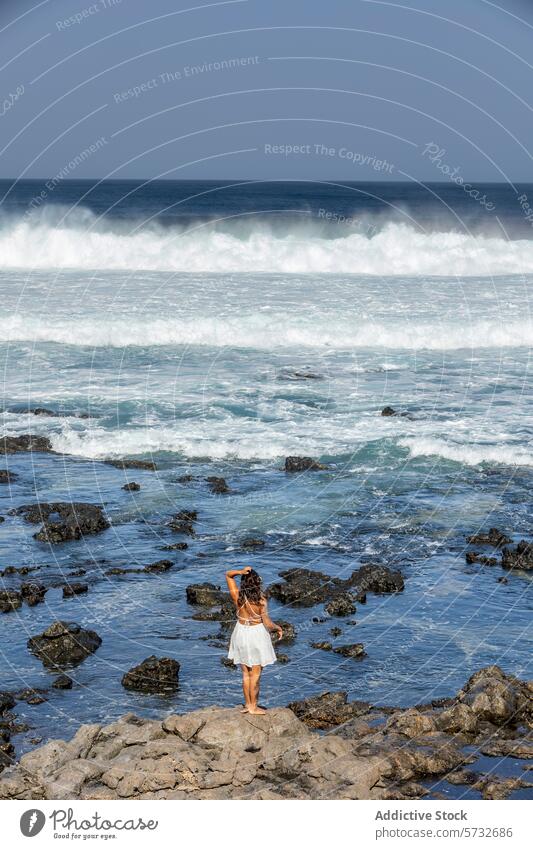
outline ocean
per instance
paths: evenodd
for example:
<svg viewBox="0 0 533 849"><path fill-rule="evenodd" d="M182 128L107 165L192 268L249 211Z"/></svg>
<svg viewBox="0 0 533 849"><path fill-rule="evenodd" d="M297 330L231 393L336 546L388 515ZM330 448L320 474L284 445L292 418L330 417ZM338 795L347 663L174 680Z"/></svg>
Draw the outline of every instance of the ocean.
<svg viewBox="0 0 533 849"><path fill-rule="evenodd" d="M350 620L324 618L323 608L287 608L271 602L271 616L294 623L299 637L284 650L290 660L265 671L261 699L268 707L327 690L347 690L351 698L403 706L454 694L474 670L494 662L522 678L531 677L531 572L504 573L501 567L465 563L466 536L496 525L517 541L531 536L532 436L530 354L532 339L533 229L518 196L533 197L533 186L477 186L493 204L491 212L456 184L334 183L49 181L1 182L0 245L2 433L48 435L56 454L15 454L3 458L15 480L0 486L0 566L38 567L31 575L49 587L43 604L0 615L1 689L49 688L53 677L26 648L27 639L57 619L77 622L100 633L102 646L72 672L73 690L50 691L42 705L17 704L17 714L32 726L16 743L24 751L31 737L69 737L81 723L106 721L130 711L153 716L214 704L231 705L240 702L240 674L223 666L217 623L193 620L185 586L206 581L224 585L224 570L251 563L269 584L284 570L301 566L345 578L362 563L380 563L403 572L404 593L369 597ZM35 527L9 511L36 500L102 503L112 524L104 533L56 546L34 540ZM121 674L151 654L180 661L180 690L172 697L149 696L122 689ZM310 647L339 625L343 643L363 642L368 656L359 662ZM287 455L311 456L328 465L327 471L287 475L282 469ZM198 510L196 537L180 538L167 525L180 509ZM164 574L105 575L111 567L138 568L169 557L174 567ZM82 568L89 593L63 600L61 588L69 574ZM157 471L118 469L103 460L139 457L157 462ZM230 492L213 495L206 477L224 476ZM247 552L241 545L248 536L262 539L265 546ZM1 577L4 590L19 586L19 575ZM187 551L161 551L164 546L185 539ZM121 488L132 480L141 485L135 493ZM392 406L400 415L381 416L383 407ZM35 415L33 408L46 408L57 415Z"/></svg>

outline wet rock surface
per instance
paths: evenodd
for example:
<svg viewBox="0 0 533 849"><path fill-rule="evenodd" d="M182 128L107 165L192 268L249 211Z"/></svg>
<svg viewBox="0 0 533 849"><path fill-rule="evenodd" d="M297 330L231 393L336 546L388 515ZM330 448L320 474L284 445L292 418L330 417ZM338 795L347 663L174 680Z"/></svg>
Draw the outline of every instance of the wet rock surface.
<svg viewBox="0 0 533 849"><path fill-rule="evenodd" d="M6 436L0 437L0 454L12 454L22 452L53 452L51 442L47 437L41 436L36 436L28 434L17 436Z"/></svg>
<svg viewBox="0 0 533 849"><path fill-rule="evenodd" d="M107 464L120 469L135 469L152 471L156 471L157 469L156 463L152 461L136 459L111 459L103 461Z"/></svg>
<svg viewBox="0 0 533 849"><path fill-rule="evenodd" d="M511 778L477 772L469 746L501 753L517 752L533 727L532 704L533 684L514 678L493 665L475 673L455 697L424 706L404 709L375 707L365 702L349 702L345 692L327 693L292 703L286 708L272 708L263 716L246 716L237 709L210 707L184 714L171 714L162 721L140 718L131 713L108 725L82 725L70 741L53 740L21 757L19 764L6 767L0 779L0 799L416 799L429 794L421 782L442 778L474 787L483 798L504 798L517 789L532 785L523 778ZM171 659L151 657L130 672L143 678L149 672L169 674ZM9 712L14 701L10 694L0 694L0 711ZM6 756L6 764L13 760L13 752Z"/></svg>
<svg viewBox="0 0 533 849"><path fill-rule="evenodd" d="M530 571L533 570L533 543L529 543L522 539L514 549L510 548L504 548L502 554L502 567L506 569L514 569Z"/></svg>
<svg viewBox="0 0 533 849"><path fill-rule="evenodd" d="M174 692L177 688L179 683L179 673L180 665L176 660L169 658L158 658L153 655L128 671L122 678L122 685L127 689L150 693L158 693L162 694Z"/></svg>
<svg viewBox="0 0 533 849"><path fill-rule="evenodd" d="M271 596L282 603L303 607L310 607L320 603L327 603L326 611L331 615L338 616L350 615L354 612L351 608L356 600L364 603L366 592L381 593L401 592L404 588L404 582L401 573L380 565L367 564L354 571L347 579L334 578L324 573L306 569L295 568L281 572L279 576L284 579L283 583L275 583L270 586L268 592Z"/></svg>
<svg viewBox="0 0 533 849"><path fill-rule="evenodd" d="M97 534L109 528L110 524L104 514L101 506L94 504L75 502L55 502L51 503L39 502L35 504L22 505L11 512L16 515L22 515L26 521L36 524L43 522L42 527L34 536L36 540L55 544L72 540L78 540L88 535Z"/></svg>
<svg viewBox="0 0 533 849"><path fill-rule="evenodd" d="M42 634L30 637L27 644L29 650L41 660L44 666L60 668L77 665L98 649L102 641L98 634L93 630L81 628L77 623L58 621L48 627Z"/></svg>
<svg viewBox="0 0 533 849"><path fill-rule="evenodd" d="M284 465L285 472L292 473L297 473L307 471L315 471L327 469L327 466L310 457L290 456L285 458L285 467Z"/></svg>
<svg viewBox="0 0 533 849"><path fill-rule="evenodd" d="M474 545L485 545L497 548L501 548L506 545L510 544L512 542L511 538L502 531L493 527L486 533L480 533L467 537L467 543Z"/></svg>
<svg viewBox="0 0 533 849"><path fill-rule="evenodd" d="M221 477L214 476L210 476L205 479L209 485L210 489L213 494L223 494L228 493L230 489L225 479Z"/></svg>

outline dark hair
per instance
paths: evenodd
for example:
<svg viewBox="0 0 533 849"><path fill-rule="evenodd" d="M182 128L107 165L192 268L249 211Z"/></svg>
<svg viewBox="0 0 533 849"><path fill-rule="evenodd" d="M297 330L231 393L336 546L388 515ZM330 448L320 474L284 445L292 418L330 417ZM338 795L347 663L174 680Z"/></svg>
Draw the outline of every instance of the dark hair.
<svg viewBox="0 0 533 849"><path fill-rule="evenodd" d="M253 568L250 572L241 576L240 585L240 589L238 597L238 603L239 607L243 606L246 600L255 604L260 604L263 599L263 594L261 588L261 578L257 572Z"/></svg>

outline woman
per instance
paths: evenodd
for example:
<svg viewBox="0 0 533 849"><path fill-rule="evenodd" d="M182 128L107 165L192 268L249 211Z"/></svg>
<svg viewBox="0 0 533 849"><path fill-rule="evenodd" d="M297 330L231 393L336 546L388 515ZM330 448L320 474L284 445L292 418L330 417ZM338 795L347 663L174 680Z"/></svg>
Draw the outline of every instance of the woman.
<svg viewBox="0 0 533 849"><path fill-rule="evenodd" d="M239 570L228 570L225 575L231 597L237 609L237 622L232 633L228 656L236 664L241 665L243 676L244 707L241 713L260 714L267 712L258 705L261 672L263 667L276 662L276 656L273 649L269 631L276 631L281 640L283 633L282 628L269 618L266 599L261 589L261 579L257 572L250 567ZM241 575L240 588L236 584L235 579L236 575Z"/></svg>

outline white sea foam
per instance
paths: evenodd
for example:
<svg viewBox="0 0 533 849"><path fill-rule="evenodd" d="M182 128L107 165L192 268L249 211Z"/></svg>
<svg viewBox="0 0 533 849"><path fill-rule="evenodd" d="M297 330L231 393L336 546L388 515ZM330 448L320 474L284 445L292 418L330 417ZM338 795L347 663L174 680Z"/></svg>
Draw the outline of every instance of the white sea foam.
<svg viewBox="0 0 533 849"><path fill-rule="evenodd" d="M49 316L7 315L0 326L0 342L52 342L77 346L108 347L179 345L266 349L299 347L346 349L371 348L418 350L449 350L467 348L506 348L528 347L533 344L533 323L527 315L517 321L492 319L458 322L441 321L419 322L400 318L387 321L359 321L354 317L351 321L342 315L328 317L328 321L318 322L316 316L295 316L274 312L267 314L259 313L231 317L209 316L193 316L185 318L111 318L100 315L59 320Z"/></svg>
<svg viewBox="0 0 533 849"><path fill-rule="evenodd" d="M39 269L72 269L145 270L171 272L259 272L394 275L480 276L533 272L533 240L508 241L502 238L470 235L458 232L422 232L406 224L389 222L372 236L339 230L337 238L325 238L316 225L296 225L281 238L263 223L258 223L254 230L245 233L237 222L223 232L206 223L188 230L176 227L163 228L156 224L138 228L135 223L100 221L88 209L77 209L68 213L64 208L48 206L29 219L4 217L0 227L0 268Z"/></svg>
<svg viewBox="0 0 533 849"><path fill-rule="evenodd" d="M435 456L467 465L477 465L485 462L516 466L533 466L533 454L520 446L500 445L459 444L431 437L416 437L399 440L399 445L409 449L410 457Z"/></svg>

